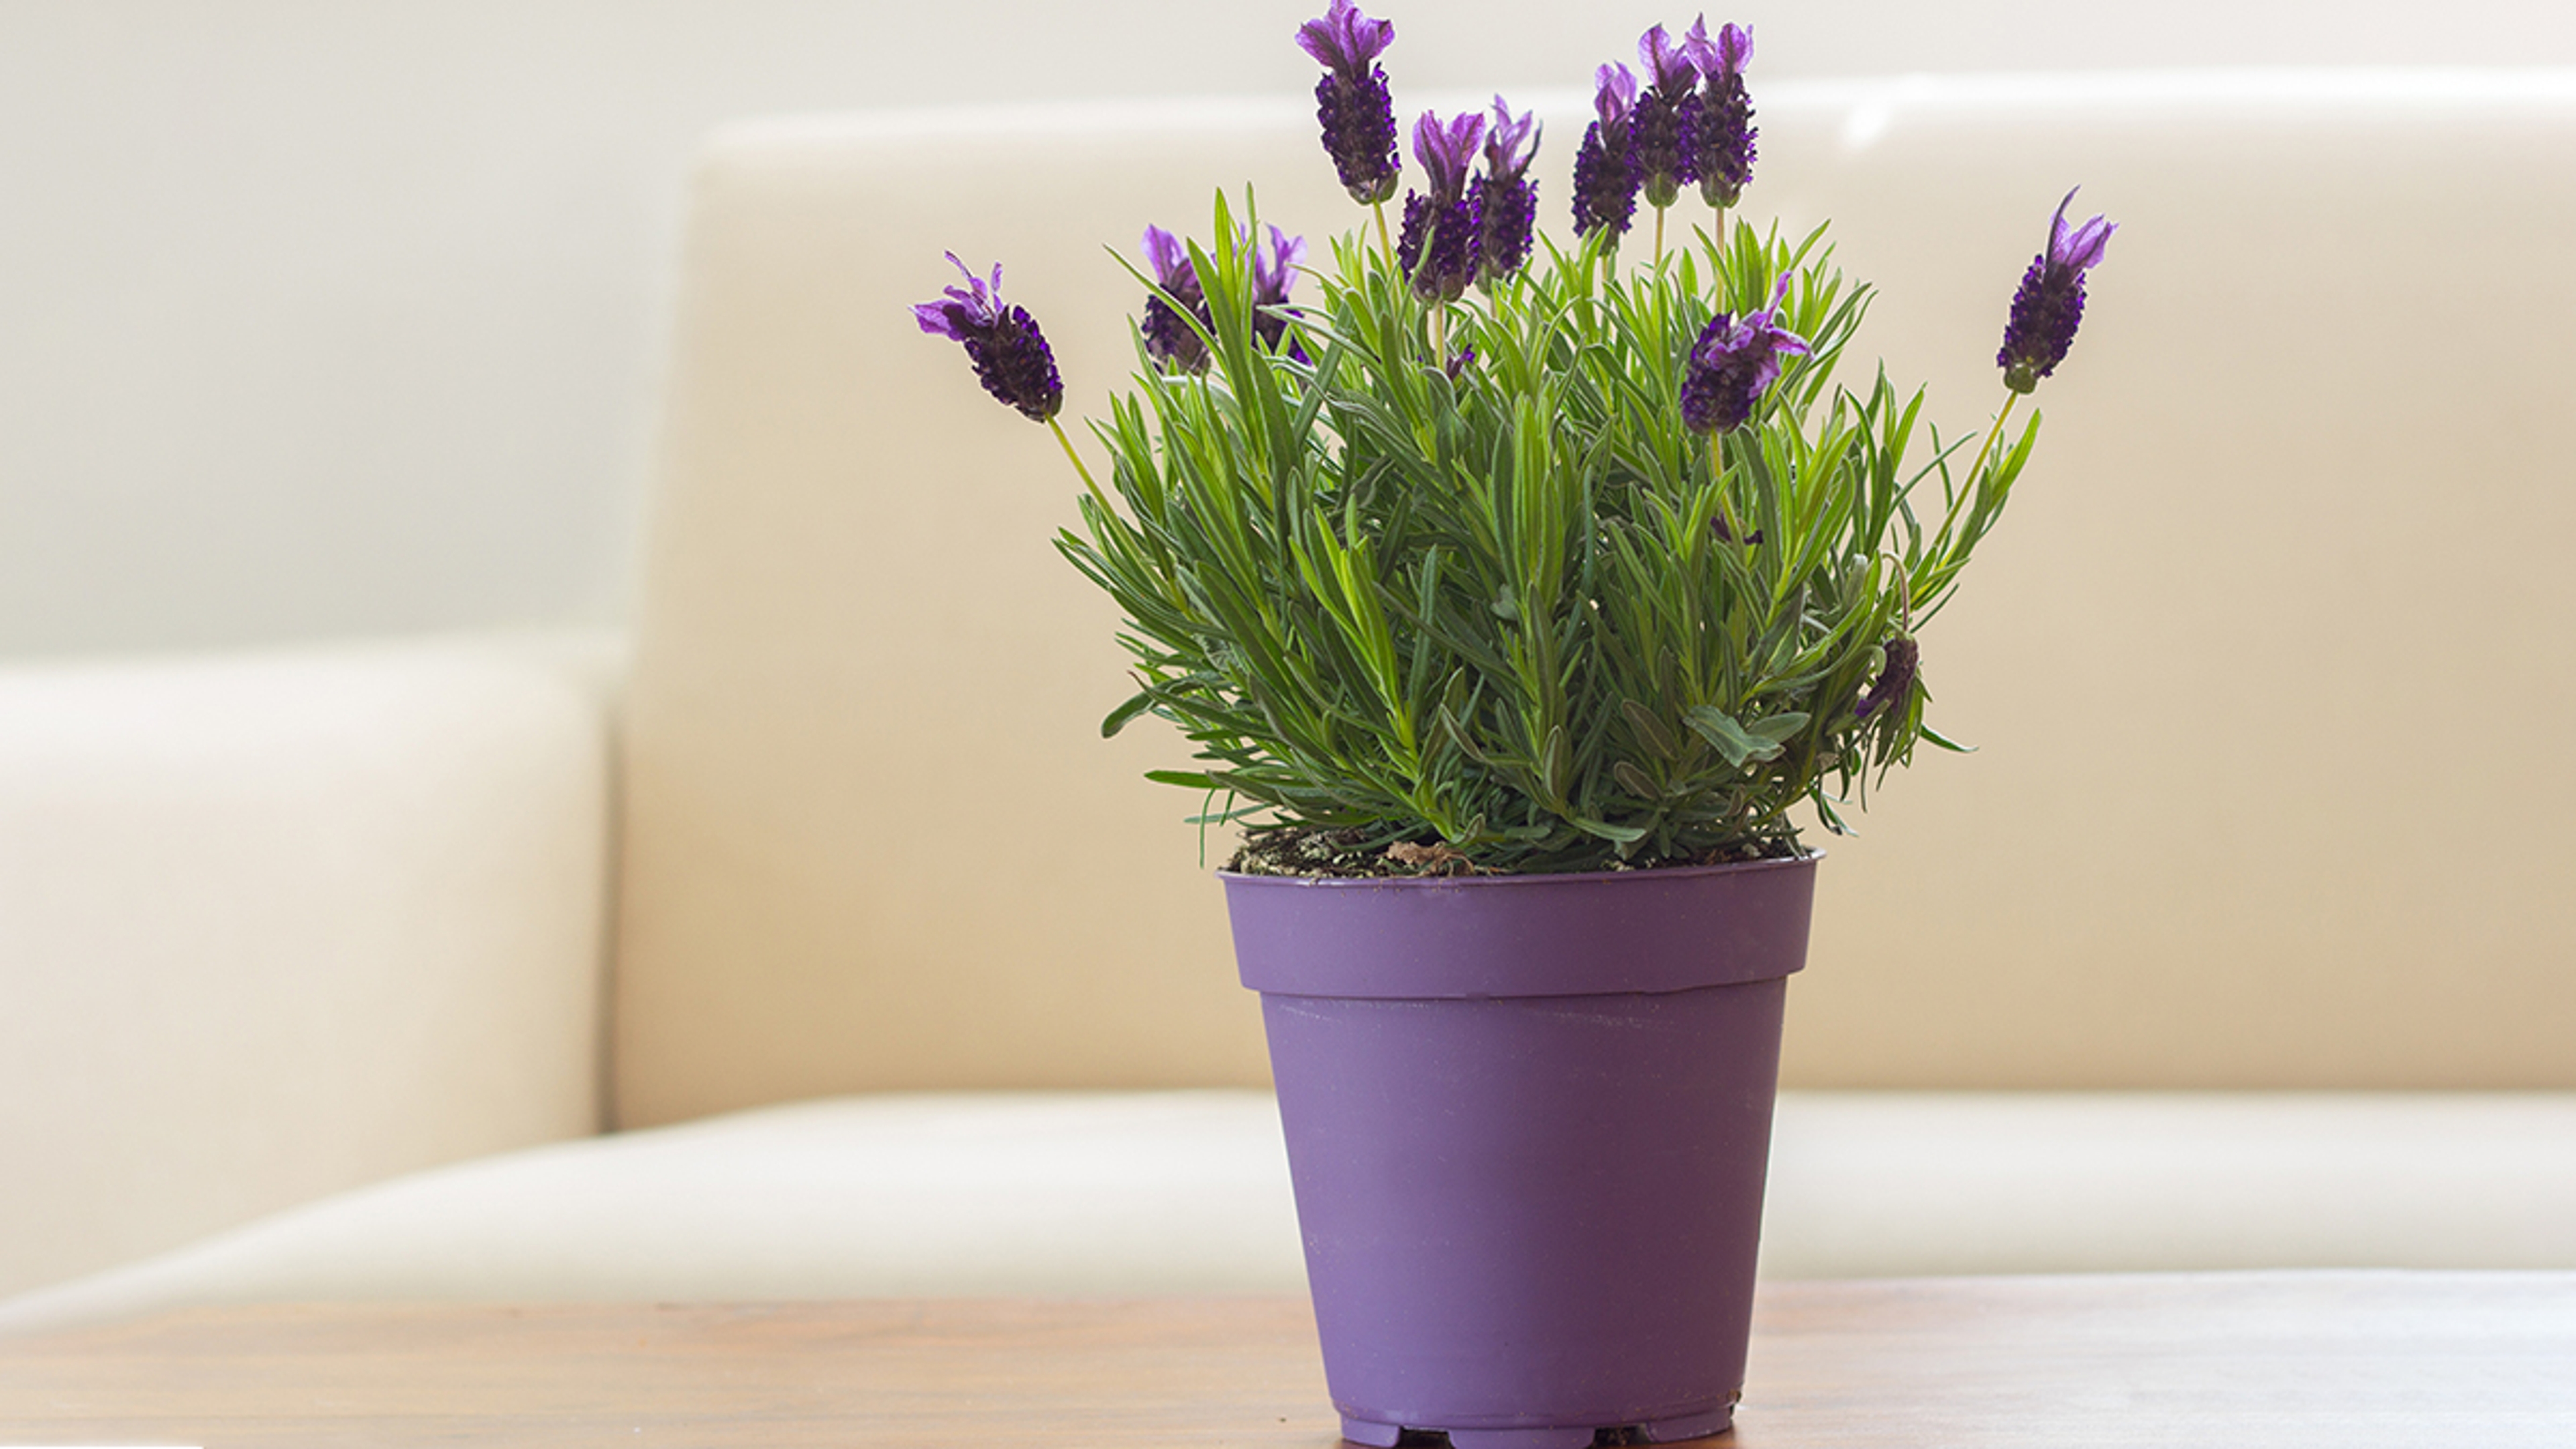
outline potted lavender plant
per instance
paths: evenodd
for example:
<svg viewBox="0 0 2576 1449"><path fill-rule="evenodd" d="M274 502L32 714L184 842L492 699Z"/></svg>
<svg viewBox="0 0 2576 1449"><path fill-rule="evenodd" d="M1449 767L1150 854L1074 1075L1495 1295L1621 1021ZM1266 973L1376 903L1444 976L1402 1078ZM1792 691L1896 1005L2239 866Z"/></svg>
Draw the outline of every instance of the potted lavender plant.
<svg viewBox="0 0 2576 1449"><path fill-rule="evenodd" d="M1147 228L1136 382L1091 429L1108 463L1095 475L1057 420L1064 389L1037 322L1001 299L999 267L916 308L921 329L961 341L991 394L1056 432L1085 489L1060 551L1121 605L1137 685L1103 732L1150 712L1182 730L1198 762L1150 775L1206 797L1199 821L1248 827L1225 881L1243 982L1262 993L1329 1381L1348 1439L1391 1446L1405 1430L1445 1431L1460 1449L1583 1449L1602 1430L1659 1442L1723 1431L1740 1390L1786 977L1802 966L1816 855L1800 845L1793 809L1840 833L1847 801L1929 741L1919 630L1938 613L2026 466L2038 419L2011 428L2012 407L2065 357L2112 225L2057 216L2012 300L1999 359L2006 395L1973 450L1920 424L1922 393L1836 381L1868 294L1836 271L1822 232L1793 240L1730 219L1756 160L1743 28L1645 33L1641 75L1607 65L1571 172L1569 241L1538 236L1537 124L1497 98L1491 115L1421 116L1410 139L1425 180L1387 217L1404 177L1384 69L1394 27L1338 0L1296 38L1326 70L1316 90L1325 150L1368 219L1318 256L1220 197L1204 243ZM1708 210L1686 240L1668 235L1668 214L1694 184ZM1653 214L1651 251L1622 259L1641 197Z"/></svg>

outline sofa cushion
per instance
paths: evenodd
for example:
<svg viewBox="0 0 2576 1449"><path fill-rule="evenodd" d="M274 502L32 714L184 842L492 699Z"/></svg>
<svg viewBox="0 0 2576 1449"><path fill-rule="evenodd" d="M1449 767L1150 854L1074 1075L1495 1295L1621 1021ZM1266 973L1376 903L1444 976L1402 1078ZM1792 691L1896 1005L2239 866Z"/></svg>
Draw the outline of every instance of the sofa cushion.
<svg viewBox="0 0 2576 1449"><path fill-rule="evenodd" d="M614 643L576 636L491 636L352 643L182 658L16 664L0 672L0 1177L0 1296L77 1277L363 1183L600 1130L601 938L610 875L608 711L584 676L608 667Z"/></svg>
<svg viewBox="0 0 2576 1449"><path fill-rule="evenodd" d="M1785 1277L2332 1267L2441 1268L2576 1268L2576 1093L1954 1093L1784 1092L1776 1124L1765 1216L1764 1272Z"/></svg>
<svg viewBox="0 0 2576 1449"><path fill-rule="evenodd" d="M1302 1265L1276 1108L1264 1092L1167 1093L911 1095L817 1101L545 1148L419 1175L292 1211L169 1256L0 1306L0 1328L35 1326L196 1302L256 1299L718 1300L910 1295L1301 1292ZM1780 1100L1762 1265L1769 1276L2328 1266L2576 1268L2576 1095L1907 1094L1791 1092Z"/></svg>
<svg viewBox="0 0 2576 1449"><path fill-rule="evenodd" d="M526 1151L399 1179L289 1211L174 1254L0 1308L0 1323L110 1314L173 1303L257 1299L711 1300L866 1296L1290 1291L1303 1282L1275 1105L1258 1091L1147 1094L914 1095L821 1100Z"/></svg>

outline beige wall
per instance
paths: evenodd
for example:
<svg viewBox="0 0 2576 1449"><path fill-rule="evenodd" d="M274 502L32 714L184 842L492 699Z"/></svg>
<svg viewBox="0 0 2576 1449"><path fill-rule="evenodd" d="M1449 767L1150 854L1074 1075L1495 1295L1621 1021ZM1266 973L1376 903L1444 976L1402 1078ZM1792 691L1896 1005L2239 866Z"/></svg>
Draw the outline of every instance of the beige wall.
<svg viewBox="0 0 2576 1449"><path fill-rule="evenodd" d="M1314 1L917 5L868 0L451 0L355 5L326 0L6 0L0 22L0 653L199 644L410 628L625 617L684 156L707 127L739 114L1061 97L1303 91L1311 72L1284 37ZM2428 16L2394 0L2076 6L2028 0L1915 5L1750 1L1726 14L1757 25L1764 76L2245 64L2576 64L2576 9L2548 0L2468 0ZM1624 48L1657 6L1403 0L1393 72L1408 92L1568 84Z"/></svg>

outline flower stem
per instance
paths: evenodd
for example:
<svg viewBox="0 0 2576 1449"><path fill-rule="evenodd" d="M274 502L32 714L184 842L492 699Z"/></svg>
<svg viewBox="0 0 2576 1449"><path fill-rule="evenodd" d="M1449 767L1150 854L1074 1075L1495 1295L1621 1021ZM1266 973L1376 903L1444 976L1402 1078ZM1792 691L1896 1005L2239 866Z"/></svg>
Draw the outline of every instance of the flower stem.
<svg viewBox="0 0 2576 1449"><path fill-rule="evenodd" d="M1395 256L1388 230L1383 201L1371 203L1381 244L1382 252L1392 266Z"/></svg>
<svg viewBox="0 0 2576 1449"><path fill-rule="evenodd" d="M1721 517L1729 543L1742 544L1747 537L1735 517L1730 494L1724 484L1725 463L1722 445L1723 432L1712 431L1709 435L1709 447L1713 482L1718 489L1718 503Z"/></svg>
<svg viewBox="0 0 2576 1449"><path fill-rule="evenodd" d="M1655 209L1655 264L1660 267L1664 252L1664 240L1665 208L1658 205Z"/></svg>
<svg viewBox="0 0 2576 1449"><path fill-rule="evenodd" d="M1109 501L1078 455L1065 431L1056 419L1048 418L1047 423L1068 458L1076 469L1093 498L1105 509L1109 507Z"/></svg>
<svg viewBox="0 0 2576 1449"><path fill-rule="evenodd" d="M1976 460L1967 471L1967 480L1973 486L1987 456L2001 432L2021 394L2016 391L2008 390L2006 402L1997 415L1977 455Z"/></svg>

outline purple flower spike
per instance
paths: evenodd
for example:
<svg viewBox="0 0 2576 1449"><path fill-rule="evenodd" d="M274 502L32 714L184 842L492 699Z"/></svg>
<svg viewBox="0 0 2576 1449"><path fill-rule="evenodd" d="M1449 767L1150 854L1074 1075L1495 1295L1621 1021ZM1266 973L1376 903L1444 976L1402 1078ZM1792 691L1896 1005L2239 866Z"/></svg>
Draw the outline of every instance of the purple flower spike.
<svg viewBox="0 0 2576 1449"><path fill-rule="evenodd" d="M1865 720L1881 709L1901 706L1913 684L1919 664L1919 645L1912 638L1901 637L1888 641L1884 647L1885 666L1875 682L1862 693L1855 706L1856 717Z"/></svg>
<svg viewBox="0 0 2576 1449"><path fill-rule="evenodd" d="M1616 234L1625 234L1632 221L1641 175L1634 152L1630 123L1637 96L1636 78L1623 65L1604 65L1598 69L1595 104L1597 120L1588 127L1575 161L1572 206L1577 232L1586 235L1606 228Z"/></svg>
<svg viewBox="0 0 2576 1449"><path fill-rule="evenodd" d="M1485 144L1486 170L1473 181L1469 198L1477 235L1477 282L1488 291L1526 264L1531 252L1537 211L1536 185L1525 176L1538 145L1540 128L1533 112L1514 117L1501 97L1494 97L1494 119Z"/></svg>
<svg viewBox="0 0 2576 1449"><path fill-rule="evenodd" d="M1288 237L1275 225L1268 228L1268 249L1255 249L1251 263L1254 282L1254 333L1265 345L1276 349L1286 332L1288 321L1273 310L1286 304L1295 281L1295 268L1303 261L1307 246L1303 237Z"/></svg>
<svg viewBox="0 0 2576 1449"><path fill-rule="evenodd" d="M1469 168L1484 138L1486 120L1481 114L1464 113L1444 125L1434 113L1425 112L1414 131L1414 153L1430 178L1430 195L1408 193L1397 257L1419 296L1432 301L1456 301L1477 274L1480 230L1474 204L1466 193Z"/></svg>
<svg viewBox="0 0 2576 1449"><path fill-rule="evenodd" d="M1996 363L2005 370L2007 387L2027 394L2065 358L2080 324L2085 304L2085 273L2102 260L2110 237L2118 227L2099 214L2070 229L2065 214L2076 192L2071 189L2053 215L2048 249L2032 260L2012 300L2006 330Z"/></svg>
<svg viewBox="0 0 2576 1449"><path fill-rule="evenodd" d="M1780 375L1785 355L1805 355L1811 350L1806 340L1776 323L1780 300L1786 293L1790 280L1783 276L1770 308L1749 312L1738 320L1723 312L1716 314L1701 332L1688 357L1680 401L1685 424L1700 434L1731 431L1747 423L1757 402Z"/></svg>
<svg viewBox="0 0 2576 1449"><path fill-rule="evenodd" d="M915 319L923 332L948 337L963 344L978 378L989 394L1036 422L1049 422L1061 408L1063 388L1052 354L1035 320L1022 308L1004 306L1000 299L1001 269L996 263L989 283L977 276L951 252L947 257L966 278L968 286L944 288L944 300L914 305Z"/></svg>
<svg viewBox="0 0 2576 1449"><path fill-rule="evenodd" d="M1757 152L1758 131L1752 124L1753 111L1742 73L1753 51L1750 30L1731 23L1724 25L1713 44L1707 37L1703 20L1695 24L1683 47L1697 57L1706 83L1690 109L1685 139L1690 168L1708 205L1722 210L1734 206L1750 179Z"/></svg>
<svg viewBox="0 0 2576 1449"><path fill-rule="evenodd" d="M1397 249L1398 264L1409 276L1416 294L1427 301L1455 301L1477 274L1479 228L1474 199L1467 197L1445 202L1408 191Z"/></svg>
<svg viewBox="0 0 2576 1449"><path fill-rule="evenodd" d="M1157 226L1147 226L1142 245L1154 272L1156 286L1170 297L1149 294L1140 328L1147 354L1169 369L1191 372L1203 371L1210 361L1206 343L1183 316L1184 308L1205 329L1214 327L1194 267L1181 240Z"/></svg>
<svg viewBox="0 0 2576 1449"><path fill-rule="evenodd" d="M1350 0L1334 0L1326 16L1306 22L1297 33L1297 44L1328 71L1317 83L1316 94L1323 143L1348 194L1364 205L1380 204L1393 195L1401 175L1396 123L1385 73L1374 61L1394 40L1392 22L1367 18Z"/></svg>
<svg viewBox="0 0 2576 1449"><path fill-rule="evenodd" d="M1199 328L1213 333L1214 324L1201 281L1182 241L1160 228L1148 226L1142 243L1162 295L1149 295L1140 329L1148 355L1171 370L1203 372L1212 358L1206 343L1187 318L1195 318ZM1285 334L1289 322L1275 311L1286 303L1307 248L1303 237L1290 237L1272 225L1266 247L1256 245L1247 233L1239 243L1249 254L1254 334L1262 343L1275 349Z"/></svg>
<svg viewBox="0 0 2576 1449"><path fill-rule="evenodd" d="M1632 122L1633 149L1642 175L1642 184L1647 203L1662 209L1677 198L1681 186L1694 178L1691 150L1686 143L1700 75L1682 46L1674 44L1662 26L1655 25L1639 40L1639 54L1650 85L1637 97Z"/></svg>

